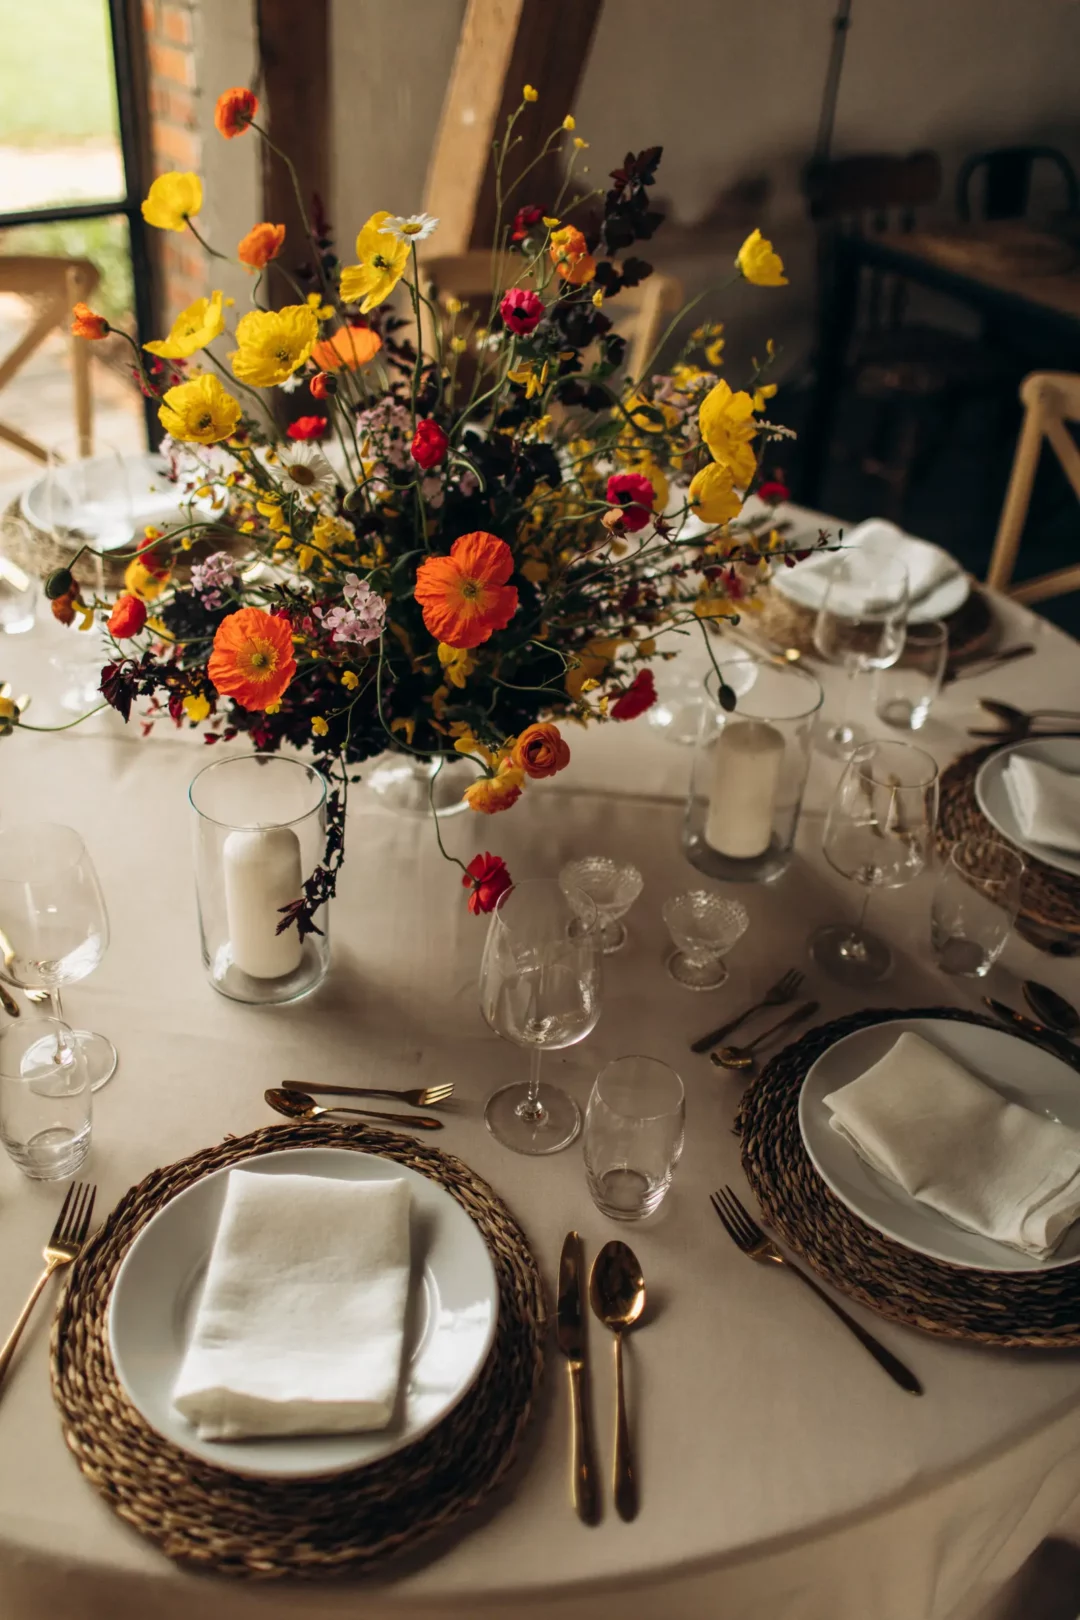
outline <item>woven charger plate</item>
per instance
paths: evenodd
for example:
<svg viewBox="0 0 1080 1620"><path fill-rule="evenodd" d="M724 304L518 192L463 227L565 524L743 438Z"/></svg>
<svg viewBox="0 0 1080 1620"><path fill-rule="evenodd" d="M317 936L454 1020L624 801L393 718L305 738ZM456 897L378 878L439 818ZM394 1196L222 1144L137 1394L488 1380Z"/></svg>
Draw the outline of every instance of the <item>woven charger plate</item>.
<svg viewBox="0 0 1080 1620"><path fill-rule="evenodd" d="M1080 951L1080 879L1041 862L1020 850L1025 865L1018 930L1036 947L1069 955L1072 945ZM975 778L980 767L1001 745L995 744L963 754L941 773L937 841L938 849L944 854L957 841L969 836L1009 843L981 812L975 796Z"/></svg>
<svg viewBox="0 0 1080 1620"><path fill-rule="evenodd" d="M51 1345L52 1385L66 1440L84 1474L124 1520L181 1564L236 1577L316 1579L362 1573L453 1524L495 1486L512 1463L528 1420L542 1372L546 1313L541 1278L523 1234L494 1191L459 1160L438 1150L379 1129L318 1123L267 1127L154 1172L126 1194L74 1266L55 1319ZM118 1267L139 1231L173 1196L211 1172L271 1151L323 1145L372 1153L407 1165L445 1188L474 1220L491 1254L499 1287L499 1317L495 1343L477 1382L438 1426L411 1446L359 1469L322 1478L293 1481L249 1479L204 1464L160 1437L131 1406L118 1382L107 1339L107 1310Z"/></svg>
<svg viewBox="0 0 1080 1620"><path fill-rule="evenodd" d="M1045 1272L995 1273L954 1266L911 1251L864 1223L833 1194L812 1164L803 1143L798 1120L798 1099L808 1069L828 1048L853 1031L894 1018L937 1017L1000 1028L991 1020L950 1007L903 1010L874 1009L818 1026L772 1059L746 1092L735 1127L742 1140L742 1164L768 1224L830 1284L886 1318L936 1335L1003 1347L1066 1348L1080 1346L1080 1266L1054 1268Z"/></svg>
<svg viewBox="0 0 1080 1620"><path fill-rule="evenodd" d="M73 539L58 540L51 534L30 524L23 515L20 496L15 498L0 514L0 551L35 578L45 580L55 569L68 566L79 542ZM126 567L141 536L134 536L131 547L122 552L122 561L105 554L99 567L94 557L84 557L74 564L72 572L78 584L90 591L103 588L109 592L123 588ZM190 565L216 550L225 550L236 557L246 556L250 550L247 538L223 526L199 537L189 551L181 554L175 562L175 575L182 584L190 577Z"/></svg>
<svg viewBox="0 0 1080 1620"><path fill-rule="evenodd" d="M792 601L773 588L761 592L762 611L746 621L780 648L791 647L810 657L819 657L812 638L817 612ZM957 611L942 621L948 629L949 655L951 659L968 659L991 650L999 629L986 595L973 582L967 599ZM917 636L918 626L911 626L913 636Z"/></svg>

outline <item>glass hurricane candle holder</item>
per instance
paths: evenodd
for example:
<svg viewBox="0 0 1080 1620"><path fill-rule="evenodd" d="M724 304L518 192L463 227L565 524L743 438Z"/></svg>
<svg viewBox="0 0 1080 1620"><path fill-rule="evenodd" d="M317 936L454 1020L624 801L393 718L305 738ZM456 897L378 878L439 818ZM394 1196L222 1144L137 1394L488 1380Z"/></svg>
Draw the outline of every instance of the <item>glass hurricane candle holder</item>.
<svg viewBox="0 0 1080 1620"><path fill-rule="evenodd" d="M314 766L279 754L253 754L214 762L195 777L188 793L195 815L195 873L203 961L212 986L230 999L259 1004L290 1002L310 992L323 980L329 965L329 919L325 905L316 912L315 921L321 931L301 940L295 924L279 932L285 908L301 897L304 883L324 858L327 782Z"/></svg>
<svg viewBox="0 0 1080 1620"><path fill-rule="evenodd" d="M668 900L663 907L663 917L676 948L666 959L668 973L686 988L699 991L718 988L727 980L728 972L724 958L746 931L749 919L745 907L739 902L702 890L686 891Z"/></svg>
<svg viewBox="0 0 1080 1620"><path fill-rule="evenodd" d="M735 694L734 708L726 710L720 702L720 682L715 672L708 677L684 823L683 848L691 864L720 881L771 882L780 876L790 862L811 752L814 718L822 703L823 691L817 679L803 668L772 661L742 659L719 665L725 687Z"/></svg>

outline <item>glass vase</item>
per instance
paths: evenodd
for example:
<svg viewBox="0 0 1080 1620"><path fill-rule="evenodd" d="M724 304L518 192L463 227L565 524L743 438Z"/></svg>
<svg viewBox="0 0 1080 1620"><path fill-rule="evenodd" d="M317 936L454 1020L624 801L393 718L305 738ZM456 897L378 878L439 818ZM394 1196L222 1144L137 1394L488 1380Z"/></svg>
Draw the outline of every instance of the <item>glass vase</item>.
<svg viewBox="0 0 1080 1620"><path fill-rule="evenodd" d="M719 702L720 682L715 670L707 679L683 831L683 850L692 864L711 877L725 881L773 882L790 862L810 758L814 718L824 698L817 678L803 668L771 661L743 659L719 665L726 686L735 694L735 707L727 711Z"/></svg>
<svg viewBox="0 0 1080 1620"><path fill-rule="evenodd" d="M295 924L278 933L284 908L301 897L304 882L322 861L325 853L327 783L316 767L285 755L257 753L218 761L204 768L193 780L188 794L195 814L194 838L195 872L202 956L212 987L231 999L253 1004L274 1004L292 1001L311 992L323 979L329 966L329 918L325 905L314 914L320 932L301 940Z"/></svg>
<svg viewBox="0 0 1080 1620"><path fill-rule="evenodd" d="M382 808L406 815L430 815L433 811L441 819L454 815L468 808L463 797L465 790L477 777L477 770L461 757L452 759L428 758L391 750L362 768L362 780Z"/></svg>

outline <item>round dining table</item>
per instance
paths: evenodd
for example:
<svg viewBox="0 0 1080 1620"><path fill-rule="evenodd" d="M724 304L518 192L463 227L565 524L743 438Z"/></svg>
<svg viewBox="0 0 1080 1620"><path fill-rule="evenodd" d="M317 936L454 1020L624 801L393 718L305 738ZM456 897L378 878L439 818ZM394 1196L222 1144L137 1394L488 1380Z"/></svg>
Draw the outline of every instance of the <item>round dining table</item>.
<svg viewBox="0 0 1080 1620"><path fill-rule="evenodd" d="M469 914L458 870L442 859L428 818L386 811L361 784L351 792L346 859L330 916L332 967L321 989L292 1006L256 1007L225 1000L209 986L199 954L187 788L197 769L224 750L158 719L149 738L108 711L69 731L0 737L0 825L48 819L77 827L97 864L109 910L112 942L98 971L64 993L68 1016L113 1038L120 1067L94 1101L93 1144L84 1173L97 1183L99 1214L153 1169L274 1122L262 1093L289 1078L392 1087L455 1083L438 1143L491 1183L526 1231L553 1307L560 1249L568 1228L581 1232L587 1263L611 1236L630 1239L647 1278L648 1314L626 1341L627 1379L642 1503L635 1523L622 1523L609 1500L614 1398L611 1337L595 1319L588 1324L593 1410L608 1508L596 1528L574 1516L569 1481L570 1410L565 1365L550 1338L542 1390L515 1465L482 1505L448 1532L357 1582L234 1581L179 1568L114 1514L68 1453L50 1391L48 1309L40 1308L0 1393L0 1620L309 1620L362 1614L366 1620L707 1620L974 1620L1080 1496L1080 1354L1007 1351L929 1336L849 1307L923 1382L921 1400L900 1391L817 1299L774 1267L753 1265L732 1245L709 1205L709 1191L729 1183L752 1206L732 1128L745 1079L691 1053L689 1041L761 995L786 967L804 968L822 1022L866 1007L980 1006L986 990L1018 1005L1018 980L1031 975L1080 1000L1080 968L1013 937L986 982L949 978L935 970L928 935L933 873L875 899L872 920L896 953L892 977L864 994L827 981L807 958L807 935L820 923L854 916L861 895L821 858L822 821L841 766L814 756L792 865L776 884L739 886L750 920L722 989L693 995L668 976L662 902L677 891L709 884L685 860L679 843L692 749L671 743L644 718L569 732L571 766L498 818L464 813L443 822L446 847L466 860L485 849L504 856L514 877L555 875L568 858L596 852L636 863L645 878L623 951L605 960L601 1020L581 1046L545 1058L546 1072L584 1104L596 1072L619 1054L648 1053L678 1068L686 1089L686 1149L660 1211L634 1227L602 1217L587 1192L580 1141L553 1157L516 1157L484 1129L485 1098L524 1070L528 1056L487 1029L478 1009L477 978L487 921ZM1080 646L1026 609L998 600L1003 642L1034 641L1036 653L989 675L948 685L916 740L944 764L968 747L983 695L1030 707L1080 691ZM0 1336L33 1283L62 1189L28 1180L0 1155ZM0 679L33 696L28 722L62 723L56 696L75 635L45 621L24 637L0 637ZM874 728L869 679L857 682L860 717ZM825 671L826 712L836 705L841 677ZM683 667L704 673L705 649L693 643Z"/></svg>

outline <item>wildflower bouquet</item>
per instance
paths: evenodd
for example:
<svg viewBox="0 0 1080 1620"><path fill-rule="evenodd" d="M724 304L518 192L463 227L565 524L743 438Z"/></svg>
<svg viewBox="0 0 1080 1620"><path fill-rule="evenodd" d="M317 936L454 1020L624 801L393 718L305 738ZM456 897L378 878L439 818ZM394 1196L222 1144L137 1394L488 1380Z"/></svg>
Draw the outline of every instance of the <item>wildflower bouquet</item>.
<svg viewBox="0 0 1080 1620"><path fill-rule="evenodd" d="M97 613L116 649L101 678L102 697L127 719L138 697L179 724L203 726L208 744L246 732L257 750L310 746L332 780L329 852L281 924L309 931L315 909L334 892L351 768L391 748L425 761L470 760L476 774L464 797L476 814L508 810L532 781L563 770L572 754L560 724L627 722L655 701L652 660L674 656L682 638L738 611L784 547L775 530L739 521L773 428L764 420L772 350L743 391L721 381L722 328L698 327L667 374L624 377L625 343L607 310L652 272L631 250L662 223L650 200L661 149L630 154L599 191L577 169L586 146L568 116L543 147L566 146L567 180L559 197L528 200L528 168L511 184L505 166L535 94L528 86L495 151L500 213L489 303L471 310L427 284L417 251L438 226L434 218L373 213L356 238L355 262L340 263L324 220L306 218L309 258L286 308L265 306L265 271L283 248L284 226L257 222L235 249L253 275L251 309L236 319L227 366L210 348L230 318L221 292L197 300L140 364L144 387L159 397L164 449L189 500L187 523L165 535L150 531L131 559L120 600L84 602L68 569L46 584L59 618ZM156 178L142 209L152 226L198 234L202 186L194 173ZM461 870L473 912L489 911L510 880L502 861L483 853ZM766 287L784 285L782 263L756 230L742 247L732 274ZM232 89L218 101L216 126L228 140L259 129L255 95ZM193 538L216 529L233 542L184 569ZM79 305L74 331L91 340L109 330L103 318Z"/></svg>

